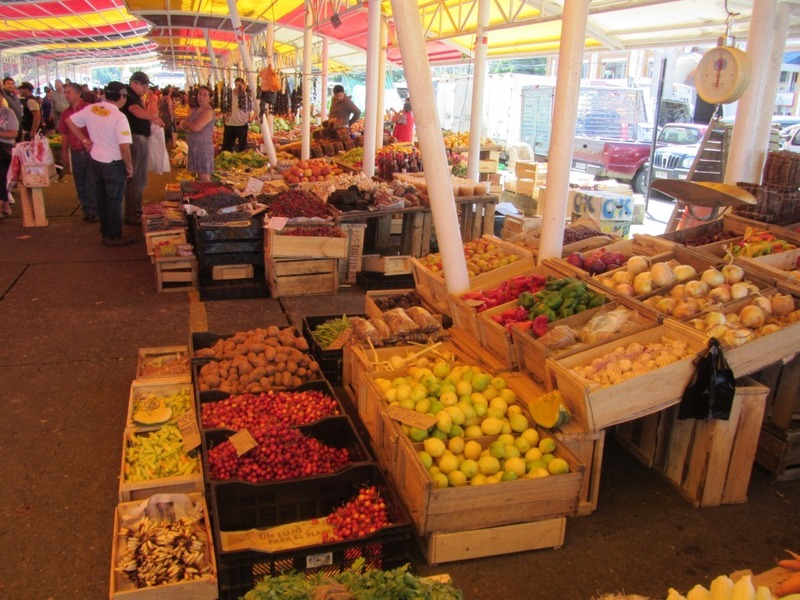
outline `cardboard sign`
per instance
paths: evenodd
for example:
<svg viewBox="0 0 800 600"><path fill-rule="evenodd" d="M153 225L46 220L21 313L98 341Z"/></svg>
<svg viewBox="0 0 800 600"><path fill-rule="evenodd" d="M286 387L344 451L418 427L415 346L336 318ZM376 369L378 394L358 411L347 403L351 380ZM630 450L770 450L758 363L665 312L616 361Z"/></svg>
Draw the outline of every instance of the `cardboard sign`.
<svg viewBox="0 0 800 600"><path fill-rule="evenodd" d="M298 549L298 548L319 546L327 541L323 537L323 533L333 537L334 533L333 527L327 524L323 518L286 524L264 529L253 529L245 531L232 532L220 531L222 546L223 551L248 550L274 552Z"/></svg>
<svg viewBox="0 0 800 600"><path fill-rule="evenodd" d="M267 228L279 231L285 227L289 220L287 217L271 217L266 224Z"/></svg>
<svg viewBox="0 0 800 600"><path fill-rule="evenodd" d="M241 196L256 195L261 193L263 189L264 181L251 177L248 181L244 191L242 192Z"/></svg>
<svg viewBox="0 0 800 600"><path fill-rule="evenodd" d="M391 418L409 426L427 430L437 422L437 418L432 415L419 413L415 411L403 408L399 406L388 406L386 414Z"/></svg>
<svg viewBox="0 0 800 600"><path fill-rule="evenodd" d="M259 445L247 429L242 429L228 438L233 445L237 452L237 456L241 456Z"/></svg>
<svg viewBox="0 0 800 600"><path fill-rule="evenodd" d="M347 328L341 332L337 338L324 350L335 350L343 348L352 335L352 328Z"/></svg>
<svg viewBox="0 0 800 600"><path fill-rule="evenodd" d="M183 448L186 453L200 446L201 444L201 439L196 417L195 413L190 410L181 415L177 420L177 424L183 439Z"/></svg>

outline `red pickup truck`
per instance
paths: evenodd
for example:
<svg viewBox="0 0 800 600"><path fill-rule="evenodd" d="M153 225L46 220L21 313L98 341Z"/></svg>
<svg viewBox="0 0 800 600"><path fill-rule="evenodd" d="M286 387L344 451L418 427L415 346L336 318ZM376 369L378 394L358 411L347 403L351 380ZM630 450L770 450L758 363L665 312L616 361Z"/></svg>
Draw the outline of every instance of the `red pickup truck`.
<svg viewBox="0 0 800 600"><path fill-rule="evenodd" d="M573 150L572 169L585 172L600 178L612 178L630 183L635 193L644 193L646 177L645 164L649 158L651 143L645 142L611 140L583 137L576 137ZM707 129L706 125L687 123L669 123L662 128L657 139L657 146L672 145L687 145L699 143Z"/></svg>

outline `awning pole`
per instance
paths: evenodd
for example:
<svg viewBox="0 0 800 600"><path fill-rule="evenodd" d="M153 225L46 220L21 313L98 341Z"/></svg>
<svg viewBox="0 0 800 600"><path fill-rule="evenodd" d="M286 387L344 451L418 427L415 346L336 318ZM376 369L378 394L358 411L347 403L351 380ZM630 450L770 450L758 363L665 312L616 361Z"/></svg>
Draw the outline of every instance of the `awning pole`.
<svg viewBox="0 0 800 600"><path fill-rule="evenodd" d="M210 38L209 30L204 30L204 35L209 55L211 72L213 83L215 83L218 79L217 70L218 70L215 52Z"/></svg>
<svg viewBox="0 0 800 600"><path fill-rule="evenodd" d="M388 35L388 29L386 19L382 18L380 29L378 73L377 99L376 103L377 107L375 114L376 130L375 143L376 153L383 146L384 136L385 99L386 79L386 54Z"/></svg>
<svg viewBox="0 0 800 600"><path fill-rule="evenodd" d="M257 79L255 71L253 67L252 60L246 42L236 0L227 0L229 11L229 15L234 31L236 40L239 50L242 64L244 68L249 86L254 110L257 110L258 103L257 92Z"/></svg>
<svg viewBox="0 0 800 600"><path fill-rule="evenodd" d="M468 149L468 157L467 174L468 178L478 181L479 177L479 168L481 141L481 133L483 129L483 113L485 82L487 69L488 28L490 7L489 0L479 0L475 46L475 56L473 70L473 80L470 119L469 123L470 131L470 139Z"/></svg>
<svg viewBox="0 0 800 600"><path fill-rule="evenodd" d="M304 36L303 59L302 94L302 112L301 129L302 133L301 150L301 158L307 161L310 157L310 144L311 116L310 98L312 59L312 48L313 18L312 5L310 0L305 0L305 21Z"/></svg>
<svg viewBox="0 0 800 600"><path fill-rule="evenodd" d="M442 258L443 271L448 291L452 293L465 292L469 287L469 281L460 233L449 168L442 140L441 128L436 106L430 67L427 55L422 27L417 4L403 0L391 0L404 71L414 108L418 139L424 163L424 172L430 200L437 241Z"/></svg>
<svg viewBox="0 0 800 600"><path fill-rule="evenodd" d="M375 172L376 140L376 120L378 109L377 95L376 93L378 85L383 85L378 80L378 76L380 45L380 31L382 19L381 10L381 3L377 1L370 1L368 7L367 63L366 68L366 97L364 111L364 122L363 139L364 143L363 172L368 178L374 176Z"/></svg>
<svg viewBox="0 0 800 600"><path fill-rule="evenodd" d="M563 243L563 234L566 218L571 161L574 137L589 5L589 0L572 0L564 3L552 123L552 135L548 158L548 179L541 226L542 233L539 250L539 262L547 258L561 258Z"/></svg>
<svg viewBox="0 0 800 600"><path fill-rule="evenodd" d="M752 63L751 81L747 90L738 102L724 182L731 185L741 182L760 183L768 144L771 119L774 112L777 83L788 24L788 13L783 24L776 23L778 0L755 0L753 4L747 41L746 51ZM780 41L773 39L779 29L783 29L783 36ZM776 46L780 46L780 56L771 55ZM771 60L778 61L777 71L774 70ZM768 77L774 77L774 86Z"/></svg>
<svg viewBox="0 0 800 600"><path fill-rule="evenodd" d="M328 110L327 106L328 102L328 80L329 58L329 41L327 37L324 37L322 41L322 63L321 68L322 72L320 102L320 117L323 122L328 119Z"/></svg>

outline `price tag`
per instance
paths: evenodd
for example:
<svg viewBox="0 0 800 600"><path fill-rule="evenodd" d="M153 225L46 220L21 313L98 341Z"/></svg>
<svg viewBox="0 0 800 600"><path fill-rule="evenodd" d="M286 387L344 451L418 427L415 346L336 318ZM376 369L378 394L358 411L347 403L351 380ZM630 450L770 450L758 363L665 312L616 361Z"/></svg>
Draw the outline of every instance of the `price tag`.
<svg viewBox="0 0 800 600"><path fill-rule="evenodd" d="M247 429L242 429L228 438L233 445L237 452L237 456L241 456L259 445Z"/></svg>
<svg viewBox="0 0 800 600"><path fill-rule="evenodd" d="M287 217L271 217L267 223L267 228L279 231L285 227L289 220Z"/></svg>
<svg viewBox="0 0 800 600"><path fill-rule="evenodd" d="M244 196L260 194L262 191L264 183L263 181L255 178L249 178L249 179L245 188L241 195Z"/></svg>
<svg viewBox="0 0 800 600"><path fill-rule="evenodd" d="M195 412L190 410L182 414L177 420L177 424L183 439L183 448L186 453L200 446L201 444L201 439L196 417Z"/></svg>
<svg viewBox="0 0 800 600"><path fill-rule="evenodd" d="M352 328L347 328L340 333L338 337L324 350L335 350L343 348L344 346L350 338L352 333Z"/></svg>
<svg viewBox="0 0 800 600"><path fill-rule="evenodd" d="M415 411L403 408L399 406L389 406L387 409L387 415L391 418L407 425L421 429L427 429L434 425L437 421L436 417L432 415L419 413Z"/></svg>

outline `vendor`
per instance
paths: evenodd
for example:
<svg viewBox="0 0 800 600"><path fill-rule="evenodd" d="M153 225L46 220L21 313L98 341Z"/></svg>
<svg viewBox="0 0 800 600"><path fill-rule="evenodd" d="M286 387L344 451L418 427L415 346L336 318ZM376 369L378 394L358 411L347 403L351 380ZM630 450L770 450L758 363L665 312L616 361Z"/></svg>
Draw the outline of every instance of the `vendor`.
<svg viewBox="0 0 800 600"><path fill-rule="evenodd" d="M399 142L412 143L414 131L414 118L412 113L410 100L406 98L402 111L398 112L393 111L392 121L394 125L393 136Z"/></svg>
<svg viewBox="0 0 800 600"><path fill-rule="evenodd" d="M336 119L345 126L349 126L356 122L361 116L361 110L357 107L349 96L345 95L344 89L342 85L336 84L333 89L333 97L331 103L329 114L330 118Z"/></svg>

